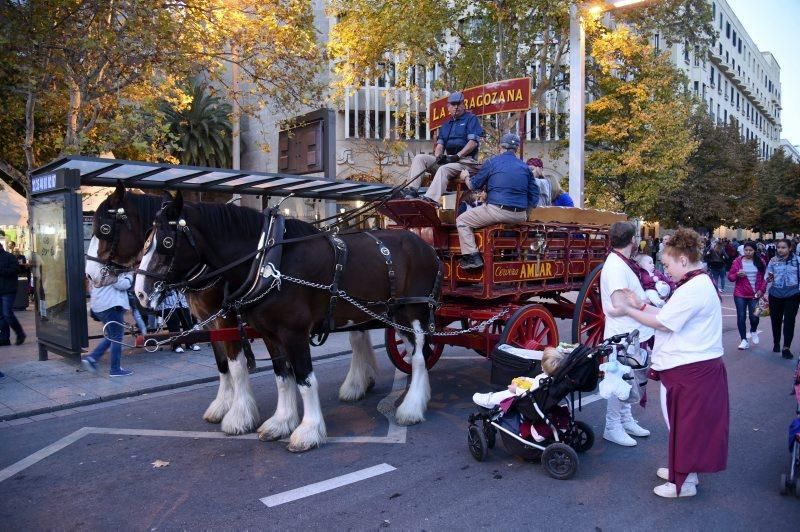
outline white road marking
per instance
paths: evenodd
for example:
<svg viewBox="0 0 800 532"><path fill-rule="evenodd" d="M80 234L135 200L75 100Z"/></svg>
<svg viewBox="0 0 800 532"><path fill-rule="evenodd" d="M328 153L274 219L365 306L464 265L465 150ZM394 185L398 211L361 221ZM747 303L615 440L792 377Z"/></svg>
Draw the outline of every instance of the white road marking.
<svg viewBox="0 0 800 532"><path fill-rule="evenodd" d="M0 470L0 482L5 480L59 451L77 441L90 432L90 428L84 427L40 450L19 461L12 465Z"/></svg>
<svg viewBox="0 0 800 532"><path fill-rule="evenodd" d="M393 471L397 469L388 464L384 463L379 465L357 471L288 491L260 499L262 503L268 507L272 507L294 501L364 480Z"/></svg>
<svg viewBox="0 0 800 532"><path fill-rule="evenodd" d="M0 471L0 483L81 439L85 436L90 434L185 438L200 439L218 439L257 440L258 436L254 433L232 436L219 432L162 430L89 427L83 427L48 446L5 468ZM327 437L327 443L385 444L405 444L407 436L407 427L397 425L394 421L394 417L390 413L394 408L395 402L405 389L408 376L396 369L391 393L379 403L378 409L387 418L389 426L386 436L379 436ZM288 438L281 441L287 442Z"/></svg>

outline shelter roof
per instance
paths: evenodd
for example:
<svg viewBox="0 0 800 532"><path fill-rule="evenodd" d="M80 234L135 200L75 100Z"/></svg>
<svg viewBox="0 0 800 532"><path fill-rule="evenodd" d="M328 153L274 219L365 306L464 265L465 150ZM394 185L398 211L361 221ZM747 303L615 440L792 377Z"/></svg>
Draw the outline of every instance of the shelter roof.
<svg viewBox="0 0 800 532"><path fill-rule="evenodd" d="M75 169L81 171L81 185L115 186L119 180L127 187L146 189L175 189L275 196L287 196L291 194L305 198L343 200L368 200L376 198L390 191L392 186L386 184L332 179L324 177L304 176L275 173L176 165L80 156L68 156L56 160L34 171L34 175L62 169Z"/></svg>

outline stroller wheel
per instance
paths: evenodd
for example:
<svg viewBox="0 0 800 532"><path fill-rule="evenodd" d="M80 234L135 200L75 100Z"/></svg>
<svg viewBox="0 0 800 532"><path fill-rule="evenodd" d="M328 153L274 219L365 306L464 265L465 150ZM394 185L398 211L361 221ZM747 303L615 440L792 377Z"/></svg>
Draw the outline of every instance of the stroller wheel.
<svg viewBox="0 0 800 532"><path fill-rule="evenodd" d="M488 449L494 449L496 442L496 430L488 421L484 421L483 426L483 430L486 438L487 444Z"/></svg>
<svg viewBox="0 0 800 532"><path fill-rule="evenodd" d="M585 452L592 448L595 438L593 430L587 423L580 421L575 421L575 422L569 433L567 442L576 452L580 453Z"/></svg>
<svg viewBox="0 0 800 532"><path fill-rule="evenodd" d="M547 474L553 478L560 480L565 480L571 478L577 470L578 462L578 457L576 451L571 447L565 444L556 442L546 447L542 455L541 462Z"/></svg>
<svg viewBox="0 0 800 532"><path fill-rule="evenodd" d="M789 490L789 484L788 479L786 474L781 474L780 483L780 494L783 495L787 495Z"/></svg>
<svg viewBox="0 0 800 532"><path fill-rule="evenodd" d="M468 438L468 444L470 452L475 460L480 462L485 461L488 456L488 447L486 435L485 435L483 430L476 425L469 425Z"/></svg>

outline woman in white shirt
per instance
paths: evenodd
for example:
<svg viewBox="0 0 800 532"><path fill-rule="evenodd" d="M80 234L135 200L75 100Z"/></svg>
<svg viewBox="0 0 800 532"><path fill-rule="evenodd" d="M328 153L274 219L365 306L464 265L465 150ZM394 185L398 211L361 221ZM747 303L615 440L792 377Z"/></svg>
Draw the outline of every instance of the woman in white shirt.
<svg viewBox="0 0 800 532"><path fill-rule="evenodd" d="M721 304L718 293L711 279L701 267L701 237L691 229L679 229L665 246L662 260L667 273L677 282L677 289L662 309L649 305L630 291L623 311L635 320L656 330L655 342L651 366L667 393L662 393L662 405L666 412L669 428L669 468L659 468L656 475L669 481L653 489L657 495L670 498L696 495L697 473L721 472L727 466L729 411L727 376L723 361Z"/></svg>

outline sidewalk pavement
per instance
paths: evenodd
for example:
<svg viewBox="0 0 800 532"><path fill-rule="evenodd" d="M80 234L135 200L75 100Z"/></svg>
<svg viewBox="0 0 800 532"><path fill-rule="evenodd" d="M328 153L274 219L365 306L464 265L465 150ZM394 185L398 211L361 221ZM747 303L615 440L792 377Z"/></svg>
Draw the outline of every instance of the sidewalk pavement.
<svg viewBox="0 0 800 532"><path fill-rule="evenodd" d="M142 349L123 348L122 367L134 371L130 377L108 378L109 353L102 358L97 374L86 371L79 362L50 352L48 361L38 361L33 309L15 312L27 335L24 345L0 347L0 370L7 376L0 380L0 427L10 423L26 421L33 416L67 415L74 408L156 392L217 381L219 376L210 344L200 344L201 350L175 353L168 349L149 353ZM351 352L347 333L332 334L323 346L311 347L312 359L328 358ZM263 341L256 340L252 345L256 360L256 372L268 371L273 368ZM382 330L370 332L375 348L381 347L384 341ZM98 323L90 321L89 335L101 333ZM90 340L90 351L99 340Z"/></svg>

